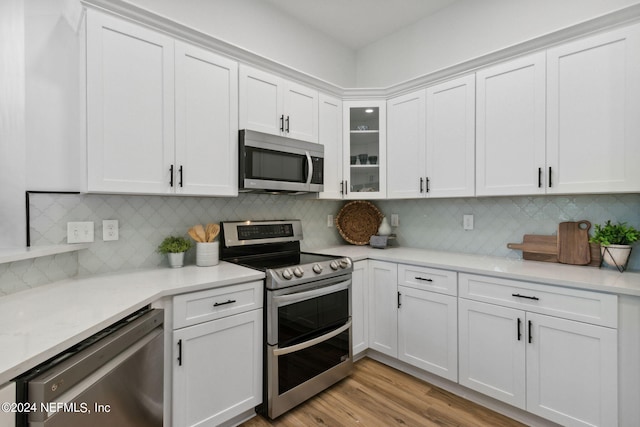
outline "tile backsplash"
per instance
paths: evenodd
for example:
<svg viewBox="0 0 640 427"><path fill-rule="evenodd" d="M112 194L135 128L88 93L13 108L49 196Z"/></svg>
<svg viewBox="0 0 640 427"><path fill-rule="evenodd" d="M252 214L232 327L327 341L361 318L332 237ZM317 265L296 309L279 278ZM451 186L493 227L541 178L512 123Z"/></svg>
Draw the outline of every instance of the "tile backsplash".
<svg viewBox="0 0 640 427"><path fill-rule="evenodd" d="M292 218L302 219L304 236L303 248L308 249L345 243L335 228L327 228L327 215L336 215L344 201L317 200L299 196L244 194L234 198L215 198L156 196L33 194L31 198L31 242L33 246L66 243L66 222L71 221L94 221L96 238L89 249L73 253L0 265L0 295L74 276L167 265L166 259L154 250L166 235L186 235L187 228L198 223L217 222L225 220ZM521 242L524 234L556 234L558 222L587 219L594 224L608 220L625 221L640 229L640 194L623 194L618 195L544 196L446 199L390 200L372 202L386 215L399 214L400 226L394 229L399 245L412 247L520 258L522 252L506 249L507 242ZM102 242L102 222L105 218L119 220L119 241ZM474 230L463 231L462 220L464 214L474 214ZM633 254L629 269L640 270L640 258ZM194 263L194 250L187 253L186 263Z"/></svg>

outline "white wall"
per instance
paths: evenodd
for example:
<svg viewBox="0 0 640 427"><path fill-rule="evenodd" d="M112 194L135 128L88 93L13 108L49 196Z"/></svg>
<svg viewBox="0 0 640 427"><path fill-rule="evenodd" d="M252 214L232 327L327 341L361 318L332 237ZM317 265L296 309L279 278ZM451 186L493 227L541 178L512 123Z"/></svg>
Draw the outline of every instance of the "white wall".
<svg viewBox="0 0 640 427"><path fill-rule="evenodd" d="M357 51L357 87L386 87L460 63L531 39L640 2L639 0L460 0L435 14Z"/></svg>
<svg viewBox="0 0 640 427"><path fill-rule="evenodd" d="M25 246L25 241L25 138L24 53L24 9L22 0L1 0L0 5L0 247Z"/></svg>
<svg viewBox="0 0 640 427"><path fill-rule="evenodd" d="M207 34L303 72L342 87L353 87L355 83L355 52L327 36L300 23L292 17L281 12L260 0L125 0L130 3L164 16Z"/></svg>

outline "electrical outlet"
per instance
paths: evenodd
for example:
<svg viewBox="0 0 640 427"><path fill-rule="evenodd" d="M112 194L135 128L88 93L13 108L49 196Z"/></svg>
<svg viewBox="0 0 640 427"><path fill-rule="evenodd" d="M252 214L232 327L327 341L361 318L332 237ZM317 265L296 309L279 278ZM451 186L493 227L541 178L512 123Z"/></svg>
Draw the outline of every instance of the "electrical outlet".
<svg viewBox="0 0 640 427"><path fill-rule="evenodd" d="M67 222L67 243L85 243L94 241L94 222Z"/></svg>
<svg viewBox="0 0 640 427"><path fill-rule="evenodd" d="M116 241L119 239L118 224L118 220L102 220L103 232L103 241Z"/></svg>
<svg viewBox="0 0 640 427"><path fill-rule="evenodd" d="M399 215L397 214L391 214L391 226L394 227L398 227L399 225Z"/></svg>
<svg viewBox="0 0 640 427"><path fill-rule="evenodd" d="M334 225L334 219L333 215L328 215L327 218L327 227L333 227Z"/></svg>
<svg viewBox="0 0 640 427"><path fill-rule="evenodd" d="M469 214L465 214L464 216L463 214L463 229L466 230L473 230L474 228L474 219L473 215Z"/></svg>

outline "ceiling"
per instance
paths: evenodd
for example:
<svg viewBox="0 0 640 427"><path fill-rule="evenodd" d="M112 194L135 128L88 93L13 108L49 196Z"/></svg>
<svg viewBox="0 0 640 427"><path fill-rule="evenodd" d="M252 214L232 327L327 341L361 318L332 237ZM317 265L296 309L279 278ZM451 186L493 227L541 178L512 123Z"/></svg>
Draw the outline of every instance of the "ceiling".
<svg viewBox="0 0 640 427"><path fill-rule="evenodd" d="M356 50L386 36L431 14L455 2L457 0L266 0L281 11L312 27L321 32L330 36L349 48Z"/></svg>

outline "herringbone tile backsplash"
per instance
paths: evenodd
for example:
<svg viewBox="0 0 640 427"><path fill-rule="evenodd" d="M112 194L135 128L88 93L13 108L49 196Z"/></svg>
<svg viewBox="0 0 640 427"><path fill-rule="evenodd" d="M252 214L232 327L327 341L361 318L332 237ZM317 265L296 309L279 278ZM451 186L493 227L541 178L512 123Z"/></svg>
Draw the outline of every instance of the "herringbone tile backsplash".
<svg viewBox="0 0 640 427"><path fill-rule="evenodd" d="M235 198L211 198L154 196L32 194L31 199L31 237L33 246L66 243L66 222L71 221L93 221L95 225L95 241L88 250L49 257L0 265L0 295L10 293L73 276L166 265L166 259L154 250L166 235L186 235L187 228L195 224L228 220L293 218L303 220L303 249L309 249L345 243L335 228L327 228L327 215L336 215L345 201L314 200L306 197L258 194L243 194ZM507 249L507 242L521 242L524 234L555 234L559 222L586 219L595 224L608 220L625 221L640 228L640 194L604 195L400 200L376 201L372 202L387 216L397 212L401 225L394 230L402 246L520 258L521 252ZM118 219L120 240L112 242L102 242L102 223L103 219ZM462 227L463 214L474 214L474 231L464 231ZM640 257L633 253L630 269L640 270ZM194 263L195 254L191 251L187 254L186 263Z"/></svg>

